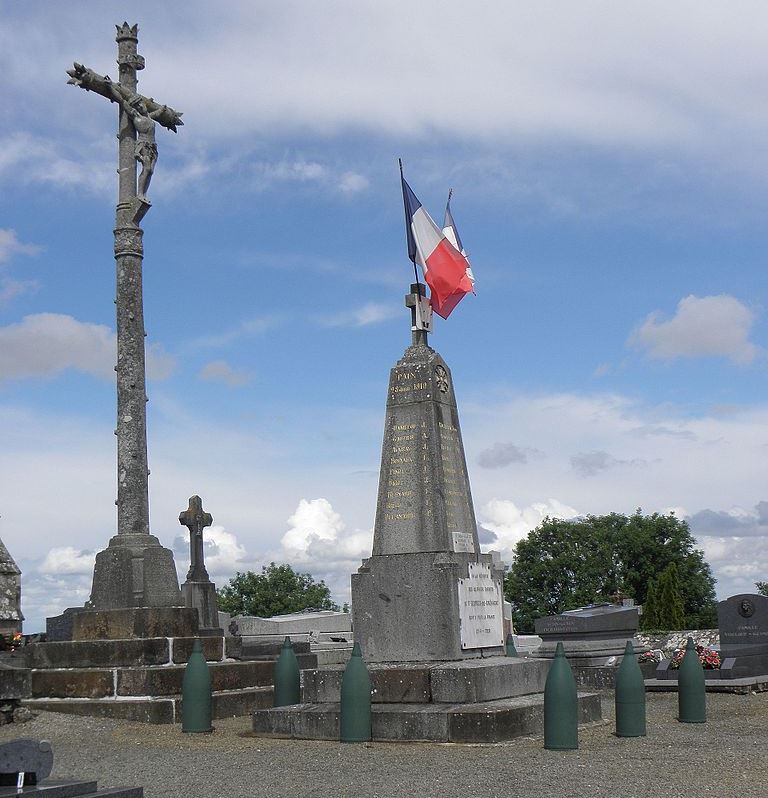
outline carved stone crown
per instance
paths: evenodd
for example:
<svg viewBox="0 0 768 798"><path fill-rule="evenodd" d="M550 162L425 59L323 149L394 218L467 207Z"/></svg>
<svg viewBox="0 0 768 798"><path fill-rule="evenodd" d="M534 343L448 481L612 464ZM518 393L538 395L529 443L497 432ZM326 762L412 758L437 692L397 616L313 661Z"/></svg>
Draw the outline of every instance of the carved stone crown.
<svg viewBox="0 0 768 798"><path fill-rule="evenodd" d="M116 41L129 40L138 41L138 24L134 24L133 26L129 26L127 22L125 22L121 25L116 25L117 34L116 37Z"/></svg>

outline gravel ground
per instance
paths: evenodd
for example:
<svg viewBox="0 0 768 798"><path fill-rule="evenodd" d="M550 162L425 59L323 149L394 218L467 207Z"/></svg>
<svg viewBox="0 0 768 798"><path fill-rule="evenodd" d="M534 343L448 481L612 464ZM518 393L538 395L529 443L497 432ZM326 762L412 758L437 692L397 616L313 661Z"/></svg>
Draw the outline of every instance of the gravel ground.
<svg viewBox="0 0 768 798"><path fill-rule="evenodd" d="M178 726L151 726L129 722L44 713L28 723L0 727L0 743L18 736L49 739L54 746L54 778L97 778L100 786L143 785L146 798L249 798L263 795L272 798L474 798L552 798L556 796L594 798L686 797L761 798L768 796L768 693L749 695L708 694L708 723L684 724L676 722L677 694L648 693L648 737L622 740L613 736L613 698L606 695L603 705L604 722L580 730L578 752L544 751L542 738L522 738L505 744L471 745L416 743L341 744L317 741L272 740L248 736L248 718L219 720L212 735L184 735Z"/></svg>

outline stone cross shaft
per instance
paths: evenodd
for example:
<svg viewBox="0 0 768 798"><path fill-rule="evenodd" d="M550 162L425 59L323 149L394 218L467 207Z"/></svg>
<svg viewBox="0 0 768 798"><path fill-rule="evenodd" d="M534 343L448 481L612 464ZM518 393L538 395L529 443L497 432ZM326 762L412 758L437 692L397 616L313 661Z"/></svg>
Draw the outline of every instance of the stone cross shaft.
<svg viewBox="0 0 768 798"><path fill-rule="evenodd" d="M118 138L119 142L118 170L119 186L114 235L114 254L116 262L117 392L117 461L118 483L117 495L118 535L149 536L148 468L146 426L145 338L142 283L143 233L139 223L150 207L146 194L157 157L155 138L155 123L174 131L181 124L180 113L137 93L137 71L144 68L144 58L137 53L138 26L124 23L117 30L119 82L113 83L109 77L100 75L78 63L68 71L69 83L105 97L119 106ZM142 167L137 193L137 161Z"/></svg>
<svg viewBox="0 0 768 798"><path fill-rule="evenodd" d="M202 509L202 499L196 495L189 498L188 509L179 514L179 522L190 530L190 566L187 576L187 581L209 581L209 576L204 564L203 541L203 529L213 524L213 517Z"/></svg>

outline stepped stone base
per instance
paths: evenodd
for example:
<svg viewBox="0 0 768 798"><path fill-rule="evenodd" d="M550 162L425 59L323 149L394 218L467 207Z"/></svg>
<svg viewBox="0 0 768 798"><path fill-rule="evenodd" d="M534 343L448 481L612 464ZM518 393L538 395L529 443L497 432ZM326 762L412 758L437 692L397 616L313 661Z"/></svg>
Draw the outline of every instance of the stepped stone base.
<svg viewBox="0 0 768 798"><path fill-rule="evenodd" d="M375 740L421 740L443 742L498 742L519 736L543 733L543 690L551 661L530 658L492 657L487 659L437 663L371 663L368 667L372 685L373 736ZM303 672L302 704L254 711L252 719L253 733L258 736L310 739L339 739L339 713L340 689L344 666L336 665ZM597 694L579 693L580 723L601 720L600 698Z"/></svg>
<svg viewBox="0 0 768 798"><path fill-rule="evenodd" d="M31 698L23 703L28 707L57 712L128 719L156 724L181 722L181 694L185 665L191 653L195 637L158 638L114 640L108 639L31 644L23 649L29 672ZM202 637L203 653L209 664L213 691L213 717L217 718L246 715L273 704L273 670L280 648L275 644L253 653L259 658L238 660L227 657L227 650L237 647L221 637ZM308 653L309 644L305 643L306 652L299 654L299 660L308 665L316 666L316 657Z"/></svg>
<svg viewBox="0 0 768 798"><path fill-rule="evenodd" d="M516 737L543 733L544 714L542 693L493 701L464 704L373 704L372 709L372 737L378 741L425 741L467 743L489 743L505 741ZM258 736L289 738L339 740L339 703L303 704L257 711L253 715L253 733ZM579 693L580 724L602 720L599 695Z"/></svg>
<svg viewBox="0 0 768 798"><path fill-rule="evenodd" d="M705 692L716 692L738 694L747 694L768 691L768 674L751 677L727 679L709 678L709 671L705 671ZM645 679L645 688L647 692L677 692L678 688L677 679Z"/></svg>

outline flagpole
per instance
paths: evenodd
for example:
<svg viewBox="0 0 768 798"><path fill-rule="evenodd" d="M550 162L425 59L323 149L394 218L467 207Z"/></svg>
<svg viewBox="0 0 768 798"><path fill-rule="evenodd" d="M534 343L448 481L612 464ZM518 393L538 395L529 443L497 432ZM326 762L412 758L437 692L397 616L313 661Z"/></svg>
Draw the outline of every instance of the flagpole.
<svg viewBox="0 0 768 798"><path fill-rule="evenodd" d="M416 263L415 258L411 258L412 262L417 285L420 285L420 280ZM401 186L404 179L403 166L402 159L398 158L399 165L401 177ZM410 224L406 213L406 225Z"/></svg>

